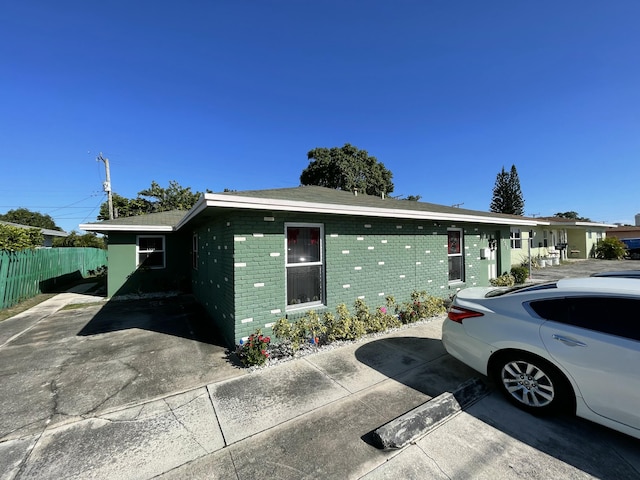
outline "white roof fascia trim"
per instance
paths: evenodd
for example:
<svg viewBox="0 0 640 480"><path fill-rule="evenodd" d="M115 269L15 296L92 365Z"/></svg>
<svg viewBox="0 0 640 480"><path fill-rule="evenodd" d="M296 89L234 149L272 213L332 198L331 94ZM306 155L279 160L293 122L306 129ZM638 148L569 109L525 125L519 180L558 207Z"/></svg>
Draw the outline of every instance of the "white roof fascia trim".
<svg viewBox="0 0 640 480"><path fill-rule="evenodd" d="M563 226L567 228L574 227L597 227L608 228L617 227L617 225L613 224L600 223L592 222L572 222L574 223L566 222L553 222L552 220L551 224L555 226Z"/></svg>
<svg viewBox="0 0 640 480"><path fill-rule="evenodd" d="M205 193L197 202L186 214L178 223L175 228L175 230L179 230L183 225L187 223L193 218L206 209L208 205L207 202L207 197L212 194Z"/></svg>
<svg viewBox="0 0 640 480"><path fill-rule="evenodd" d="M170 232L175 229L171 226L147 225L110 225L88 224L80 224L79 229L86 231L96 231L100 232L105 231L115 231L124 232L128 231L161 232Z"/></svg>
<svg viewBox="0 0 640 480"><path fill-rule="evenodd" d="M386 218L400 218L421 220L483 223L494 224L535 226L549 223L537 221L521 219L499 219L492 217L434 212L428 212L409 210L395 210L372 207L355 207L348 205L326 204L319 203L248 197L214 194L205 194L202 199L177 226L177 230L191 218L202 210L204 204L208 207L285 211L293 210L298 212L340 214L345 215L370 216Z"/></svg>
<svg viewBox="0 0 640 480"><path fill-rule="evenodd" d="M59 231L46 229L42 229L42 234L44 235L62 237L66 237L70 234L64 231Z"/></svg>

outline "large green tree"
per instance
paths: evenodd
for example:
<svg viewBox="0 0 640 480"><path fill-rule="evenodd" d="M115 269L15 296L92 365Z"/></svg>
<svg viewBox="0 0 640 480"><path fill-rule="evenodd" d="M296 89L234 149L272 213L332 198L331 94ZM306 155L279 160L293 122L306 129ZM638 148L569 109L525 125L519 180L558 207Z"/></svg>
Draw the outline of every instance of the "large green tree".
<svg viewBox="0 0 640 480"><path fill-rule="evenodd" d="M390 194L395 189L392 180L392 173L380 162L374 157L369 155L367 151L359 149L347 143L343 147L323 148L316 148L308 152L307 156L310 161L309 165L304 169L300 177L301 185L315 185L348 191L358 190L359 192L378 196Z"/></svg>
<svg viewBox="0 0 640 480"><path fill-rule="evenodd" d="M579 221L590 222L592 221L588 218L579 216L577 212L573 211L570 211L566 212L559 212L554 215L556 217L562 218L573 219Z"/></svg>
<svg viewBox="0 0 640 480"><path fill-rule="evenodd" d="M55 224L55 222L51 216L37 212L32 211L26 208L17 208L19 209L10 210L5 214L0 214L0 220L33 227L62 231L62 229Z"/></svg>
<svg viewBox="0 0 640 480"><path fill-rule="evenodd" d="M164 188L160 186L157 182L152 181L151 186L139 192L136 198L130 199L114 193L113 198L114 212L116 217L127 217L172 210L188 210L193 207L203 193L197 192L192 192L191 187L182 187L177 181L170 181L168 187ZM108 203L104 202L101 206L100 211L98 216L98 220L105 220L109 218Z"/></svg>
<svg viewBox="0 0 640 480"><path fill-rule="evenodd" d="M504 166L497 175L495 184L493 190L493 195L490 207L490 212L518 215L524 215L524 200L520 185L519 177L515 165L512 165L510 172L506 172Z"/></svg>

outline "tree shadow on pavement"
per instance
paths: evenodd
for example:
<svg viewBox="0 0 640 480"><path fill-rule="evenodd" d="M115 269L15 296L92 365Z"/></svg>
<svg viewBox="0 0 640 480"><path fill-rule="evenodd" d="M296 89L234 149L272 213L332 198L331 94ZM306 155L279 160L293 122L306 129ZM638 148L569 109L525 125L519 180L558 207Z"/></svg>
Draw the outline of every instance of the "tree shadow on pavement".
<svg viewBox="0 0 640 480"><path fill-rule="evenodd" d="M87 336L132 329L141 329L171 335L217 346L226 347L223 337L202 306L190 295L179 295L174 297L153 298L130 300L112 300L106 303L92 319L78 332L78 336Z"/></svg>

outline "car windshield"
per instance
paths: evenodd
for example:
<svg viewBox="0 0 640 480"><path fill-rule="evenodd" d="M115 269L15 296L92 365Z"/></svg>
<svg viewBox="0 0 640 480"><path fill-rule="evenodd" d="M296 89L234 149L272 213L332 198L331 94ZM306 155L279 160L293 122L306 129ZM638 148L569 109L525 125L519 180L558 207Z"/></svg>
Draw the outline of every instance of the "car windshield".
<svg viewBox="0 0 640 480"><path fill-rule="evenodd" d="M511 287L492 290L485 295L485 298L496 297L505 295L509 294L527 292L557 288L556 282L550 282L552 283L547 283L532 285L519 285Z"/></svg>

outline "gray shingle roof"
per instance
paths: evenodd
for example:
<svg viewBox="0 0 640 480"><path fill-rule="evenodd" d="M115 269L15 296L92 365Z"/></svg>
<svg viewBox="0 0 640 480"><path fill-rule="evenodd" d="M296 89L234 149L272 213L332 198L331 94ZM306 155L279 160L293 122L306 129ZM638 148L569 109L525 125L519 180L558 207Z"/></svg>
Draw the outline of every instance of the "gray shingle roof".
<svg viewBox="0 0 640 480"><path fill-rule="evenodd" d="M1 224L22 228L28 229L35 228L39 228L44 236L49 236L66 237L69 235L66 231L48 229L19 224L11 222L0 221Z"/></svg>
<svg viewBox="0 0 640 480"><path fill-rule="evenodd" d="M111 220L106 220L99 222L94 222L83 225L85 226L147 226L170 227L174 227L182 220L188 211L180 210L172 210L170 211L158 212L149 214L118 218Z"/></svg>
<svg viewBox="0 0 640 480"><path fill-rule="evenodd" d="M300 187L205 194L192 210L188 212L177 210L79 225L81 229L92 231L170 231L181 228L206 210L211 212L217 209L234 208L267 210L271 208L283 211L297 211L323 213L339 213L374 217L381 216L388 217L429 219L434 218L498 224L507 225L513 222L517 224L535 225L537 220L518 216L458 208L430 203L377 197L360 193L356 196L354 193L316 186L298 186Z"/></svg>
<svg viewBox="0 0 640 480"><path fill-rule="evenodd" d="M383 198L359 193L355 195L354 193L317 186L298 186L300 187L236 192L225 192L221 195L246 196L260 198L319 203L402 210L412 210L422 212L434 212L448 214L493 217L502 222L509 219L524 219L520 216L500 214L490 212L465 209L418 201L401 200L388 197Z"/></svg>

